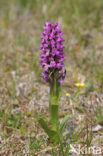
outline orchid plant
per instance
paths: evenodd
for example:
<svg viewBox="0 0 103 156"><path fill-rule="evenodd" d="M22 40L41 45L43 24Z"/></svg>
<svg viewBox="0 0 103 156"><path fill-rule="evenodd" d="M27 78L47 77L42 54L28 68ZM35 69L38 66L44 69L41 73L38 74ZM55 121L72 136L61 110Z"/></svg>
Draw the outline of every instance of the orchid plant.
<svg viewBox="0 0 103 156"><path fill-rule="evenodd" d="M41 35L41 44L40 46L41 54L39 58L40 60L40 65L43 69L42 76L43 81L47 82L49 84L50 88L50 97L49 106L50 116L51 128L49 128L49 127L45 121L44 122L43 118L39 118L39 122L40 124L48 135L50 139L54 142L58 142L58 137L57 133L58 129L58 125L59 117L58 112L59 102L61 90L61 82L62 84L64 77L65 79L66 71L67 70L63 71L64 63L64 58L65 52L63 51L64 47L63 42L64 41L63 34L59 27L61 26L58 23L54 24L50 23L52 22L47 21L45 25L43 27L44 31Z"/></svg>

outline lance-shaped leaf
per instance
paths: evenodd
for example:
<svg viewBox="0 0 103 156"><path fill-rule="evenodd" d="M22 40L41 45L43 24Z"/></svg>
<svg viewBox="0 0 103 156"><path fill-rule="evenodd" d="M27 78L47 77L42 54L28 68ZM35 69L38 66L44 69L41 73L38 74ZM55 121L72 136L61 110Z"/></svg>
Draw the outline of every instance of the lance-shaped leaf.
<svg viewBox="0 0 103 156"><path fill-rule="evenodd" d="M57 144L59 142L59 138L57 132L50 129L46 123L42 118L40 118L38 119L39 123L44 130L47 134L51 141L55 144Z"/></svg>
<svg viewBox="0 0 103 156"><path fill-rule="evenodd" d="M66 122L68 119L69 117L70 119L71 115L66 115L62 120L60 123L60 128L61 132L64 126L65 126Z"/></svg>

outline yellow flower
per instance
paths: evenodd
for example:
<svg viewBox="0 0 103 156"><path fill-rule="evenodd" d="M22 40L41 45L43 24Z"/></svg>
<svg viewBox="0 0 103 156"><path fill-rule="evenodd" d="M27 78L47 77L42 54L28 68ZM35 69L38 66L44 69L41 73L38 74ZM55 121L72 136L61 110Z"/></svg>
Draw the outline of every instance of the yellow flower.
<svg viewBox="0 0 103 156"><path fill-rule="evenodd" d="M75 86L78 87L85 87L85 84L83 83L75 83Z"/></svg>
<svg viewBox="0 0 103 156"><path fill-rule="evenodd" d="M66 93L66 96L69 97L70 96L69 93Z"/></svg>

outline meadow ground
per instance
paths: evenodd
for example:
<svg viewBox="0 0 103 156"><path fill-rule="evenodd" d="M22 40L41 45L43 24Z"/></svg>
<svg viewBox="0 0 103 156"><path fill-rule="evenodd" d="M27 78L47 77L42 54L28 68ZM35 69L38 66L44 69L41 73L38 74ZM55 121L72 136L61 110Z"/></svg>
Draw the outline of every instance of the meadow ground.
<svg viewBox="0 0 103 156"><path fill-rule="evenodd" d="M64 142L69 142L69 140L72 136L72 143L76 145L80 144L83 148L86 144L88 147L93 146L100 147L103 153L103 1L101 0L48 0L8 0L10 1L0 0L0 156L40 156L56 156L54 155L62 156L59 150L59 146L53 146L42 129L39 125L36 118L39 114L43 113L44 118L48 118L49 92L49 86L41 80L40 76L41 74L41 69L38 65L38 57L40 53L39 47L40 43L40 35L43 31L42 27L47 19L53 22L53 23L58 22L61 24L61 28L64 33L65 41L65 50L66 54L65 59L65 66L67 73L66 77L62 86L62 96L61 94L59 113L61 118L68 114L72 115L68 121L66 127L69 133ZM75 83L85 83L84 87L75 86ZM69 92L69 95L65 94Z"/></svg>

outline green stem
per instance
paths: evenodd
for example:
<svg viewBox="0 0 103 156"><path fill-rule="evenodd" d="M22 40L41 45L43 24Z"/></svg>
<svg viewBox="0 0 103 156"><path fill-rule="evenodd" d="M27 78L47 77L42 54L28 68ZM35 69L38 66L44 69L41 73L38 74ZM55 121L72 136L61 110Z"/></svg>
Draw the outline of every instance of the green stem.
<svg viewBox="0 0 103 156"><path fill-rule="evenodd" d="M54 82L50 84L50 101L49 105L50 117L52 125L52 129L56 131L57 131L58 117L58 104L60 97L60 85L56 80L56 79L53 81Z"/></svg>
<svg viewBox="0 0 103 156"><path fill-rule="evenodd" d="M50 112L50 116L52 124L52 130L56 130L55 131L57 130L58 116L58 107L59 106L55 105L50 104L49 107Z"/></svg>

